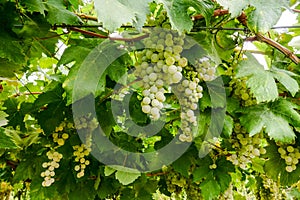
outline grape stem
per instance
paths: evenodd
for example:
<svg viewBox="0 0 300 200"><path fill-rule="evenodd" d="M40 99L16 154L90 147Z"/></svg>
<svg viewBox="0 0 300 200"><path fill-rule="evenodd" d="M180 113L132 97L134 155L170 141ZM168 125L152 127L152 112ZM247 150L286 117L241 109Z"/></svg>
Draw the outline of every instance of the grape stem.
<svg viewBox="0 0 300 200"><path fill-rule="evenodd" d="M76 32L80 32L80 33L92 36L105 39L109 39L113 41L119 41L132 42L141 40L148 37L149 35L150 34L145 34L137 37L131 38L114 37L112 37L104 35L89 31L80 29L81 28L73 27L69 27L69 29Z"/></svg>
<svg viewBox="0 0 300 200"><path fill-rule="evenodd" d="M268 38L260 33L255 34L257 35L251 40L255 40L263 42L275 48L280 51L295 63L295 64L299 64L300 63L300 59L291 51L277 42L269 38Z"/></svg>

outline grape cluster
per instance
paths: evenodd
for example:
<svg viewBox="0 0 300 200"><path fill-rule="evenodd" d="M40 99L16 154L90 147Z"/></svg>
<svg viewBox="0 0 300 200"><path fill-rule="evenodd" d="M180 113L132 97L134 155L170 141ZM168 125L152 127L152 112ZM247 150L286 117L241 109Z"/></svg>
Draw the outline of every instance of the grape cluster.
<svg viewBox="0 0 300 200"><path fill-rule="evenodd" d="M199 99L203 97L202 93L203 89L200 85L198 85L199 81L196 77L193 81L185 79L181 83L176 85L176 87L174 87L174 91L178 98L179 98L179 102L181 106L181 112L180 116L181 120L181 127L182 133L179 137L179 140L183 142L185 141L187 142L191 142L193 138L192 131L193 133L192 129L198 125L197 121L197 117L195 115L196 110L197 112L198 107L198 103Z"/></svg>
<svg viewBox="0 0 300 200"><path fill-rule="evenodd" d="M255 98L254 98L252 93L251 93L249 88L247 88L246 83L247 78L243 78L239 79L234 78L230 81L229 85L231 90L233 90L233 96L237 96L236 97L241 99L243 101L241 101L243 106L249 106L257 104L257 102Z"/></svg>
<svg viewBox="0 0 300 200"><path fill-rule="evenodd" d="M202 59L197 60L194 66L196 70L199 79L205 81L211 81L213 80L217 77L216 73L217 67L211 59L207 57L200 58Z"/></svg>
<svg viewBox="0 0 300 200"><path fill-rule="evenodd" d="M171 193L175 193L177 194L181 193L183 188L187 185L187 179L179 173L175 171L171 168L167 167L163 167L162 169L165 173L166 171L165 178L167 186L167 190Z"/></svg>
<svg viewBox="0 0 300 200"><path fill-rule="evenodd" d="M166 92L164 86L169 86L173 84L179 83L183 78L182 73L182 68L186 66L188 62L186 58L180 56L180 54L183 50L182 46L184 43L184 35L179 35L173 31L169 30L162 30L154 28L148 38L144 40L145 49L139 52L137 56L140 62L136 66L135 75L142 80L143 87L142 96L143 94L142 107L142 111L145 113L151 115L149 116L155 120L160 119L161 111L164 107L163 102L166 100L165 93Z"/></svg>
<svg viewBox="0 0 300 200"><path fill-rule="evenodd" d="M75 118L74 121L76 125L76 129L88 129L92 131L96 129L97 128L99 124L96 118L92 118L91 120L91 116L92 114L90 113L88 114L86 115L88 116L84 116L79 118Z"/></svg>
<svg viewBox="0 0 300 200"><path fill-rule="evenodd" d="M51 161L42 163L42 167L46 169L45 171L41 173L41 177L45 178L44 179L43 183L42 181L42 186L44 187L48 187L52 185L50 184L53 184L55 180L53 177L55 176L55 169L58 168L59 168L59 163L63 156L63 155L58 152L51 150L46 153L46 154L48 158Z"/></svg>
<svg viewBox="0 0 300 200"><path fill-rule="evenodd" d="M288 172L292 172L292 171L296 170L297 167L295 166L299 163L300 157L300 155L299 148L295 147L291 146L293 145L288 145L278 144L279 147L278 150L279 153L281 158L285 160L286 166L285 170Z"/></svg>
<svg viewBox="0 0 300 200"><path fill-rule="evenodd" d="M92 145L92 134L95 129L99 126L99 122L98 122L97 118L93 117L92 119L92 115L93 114L89 113L85 116L83 116L79 118L75 118L74 121L77 130L83 130L86 132L85 139L85 143L87 147L91 147Z"/></svg>
<svg viewBox="0 0 300 200"><path fill-rule="evenodd" d="M172 28L171 27L169 19L167 16L167 11L163 9L161 10L162 5L158 6L154 13L151 13L151 14L147 16L147 19L146 24L150 26L160 27L168 29Z"/></svg>
<svg viewBox="0 0 300 200"><path fill-rule="evenodd" d="M69 138L69 134L65 132L64 131L64 130L69 129L73 129L74 127L73 123L68 122L64 121L59 125L59 126L55 128L55 132L53 134L52 132L53 142L54 142L58 144L58 148L59 147L64 145L66 140Z"/></svg>
<svg viewBox="0 0 300 200"><path fill-rule="evenodd" d="M251 163L251 161L254 157L258 157L262 154L266 154L266 151L262 145L263 141L263 137L262 133L259 133L251 137L248 135L244 127L243 127L238 123L236 123L234 129L234 138L231 139L232 147L236 150L235 154L230 155L228 159L235 165L239 166L240 168L245 169L247 168L247 164Z"/></svg>
<svg viewBox="0 0 300 200"><path fill-rule="evenodd" d="M190 183L190 185L189 183L185 191L187 196L187 199L203 199L201 195L201 191L199 185L198 185L194 183Z"/></svg>
<svg viewBox="0 0 300 200"><path fill-rule="evenodd" d="M85 158L85 157L89 155L91 151L91 148L86 146L87 145L81 144L82 145L77 145L73 146L74 151L73 154L75 157L75 162L76 162L79 164L75 165L74 169L77 173L77 178L80 178L84 176L84 173L86 166L90 164L90 161Z"/></svg>

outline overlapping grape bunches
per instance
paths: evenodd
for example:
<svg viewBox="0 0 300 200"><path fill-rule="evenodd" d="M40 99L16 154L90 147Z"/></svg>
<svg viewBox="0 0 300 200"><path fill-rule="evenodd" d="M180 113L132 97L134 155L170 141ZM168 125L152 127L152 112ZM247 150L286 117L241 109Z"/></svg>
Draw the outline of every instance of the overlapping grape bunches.
<svg viewBox="0 0 300 200"><path fill-rule="evenodd" d="M288 172L293 172L297 167L298 162L299 164L300 156L300 152L298 147L294 147L293 145L289 145L279 144L280 143L276 144L279 146L278 151L280 155L281 158L285 160L285 164L286 164L285 170Z"/></svg>
<svg viewBox="0 0 300 200"><path fill-rule="evenodd" d="M236 153L231 154L228 158L233 164L238 166L243 169L247 169L248 165L251 161L253 158L258 157L262 154L265 154L266 152L265 148L262 145L263 141L263 137L262 133L259 133L251 137L249 136L244 127L242 127L239 123L235 123L234 131L234 135L233 136L230 140L231 140L232 147L235 149Z"/></svg>
<svg viewBox="0 0 300 200"><path fill-rule="evenodd" d="M55 175L55 169L60 167L59 166L59 162L63 157L63 155L57 151L55 150L58 148L64 145L66 140L70 137L68 133L66 133L65 129L70 129L74 127L72 123L63 121L59 126L55 128L55 131L56 132L52 133L53 142L58 144L46 153L46 155L49 160L50 161L42 163L42 167L46 169L45 171L41 173L41 178L42 176L45 180L41 183L43 187L48 187L52 185L55 181L54 177Z"/></svg>
<svg viewBox="0 0 300 200"><path fill-rule="evenodd" d="M84 144L78 145L74 145L73 147L74 153L73 151L73 156L75 157L74 161L77 163L74 168L74 169L77 173L77 178L82 178L85 174L85 170L86 166L90 165L90 161L86 158L88 157L92 149L92 135L93 131L97 128L99 124L96 118L92 118L91 113L90 113L85 116L80 117L75 119L76 128L79 130L84 130L86 134L85 135L85 140Z"/></svg>
<svg viewBox="0 0 300 200"><path fill-rule="evenodd" d="M202 95L203 88L199 84L200 81L210 81L216 78L216 67L209 58L205 57L197 60L195 66L190 66L187 59L181 55L185 41L185 34L179 34L175 31L169 30L171 26L167 16L167 12L159 7L148 19L148 24L156 26L156 28L152 29L149 37L143 41L145 49L137 53L138 61L136 67L135 75L141 79L143 87L142 111L147 114L153 119L156 120L160 118L166 98L164 93L173 91L179 101L181 108L181 133L178 138L182 141L191 142L193 138L193 129L196 129L197 125L197 116L198 102Z"/></svg>
<svg viewBox="0 0 300 200"><path fill-rule="evenodd" d="M202 88L199 84L199 79L195 78L187 81L183 76L182 72L188 64L188 60L180 55L183 50L184 38L186 37L170 30L163 30L154 28L149 37L150 38L144 39L145 49L137 53L140 61L136 66L135 75L142 79L143 88L142 111L147 114L149 114L152 119L156 120L160 118L164 104L166 99L165 94L170 89L178 93L177 98L179 99L182 111L181 115L183 135L180 135L180 140L190 142L192 141L191 127L197 126L197 120L195 115L195 111L198 107L197 104L202 95Z"/></svg>

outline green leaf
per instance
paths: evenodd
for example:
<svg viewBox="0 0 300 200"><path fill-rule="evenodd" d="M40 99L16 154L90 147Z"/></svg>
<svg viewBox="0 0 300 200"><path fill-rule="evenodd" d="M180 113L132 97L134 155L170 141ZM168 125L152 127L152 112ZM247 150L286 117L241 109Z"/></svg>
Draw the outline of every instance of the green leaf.
<svg viewBox="0 0 300 200"><path fill-rule="evenodd" d="M275 113L267 107L263 106L256 106L243 111L243 115L240 118L241 124L246 128L250 135L251 136L252 136L258 133L264 128L266 133L268 134L270 138L272 138L276 141L286 142L290 142L294 140L295 138L295 134L289 124L287 120L281 116Z"/></svg>
<svg viewBox="0 0 300 200"><path fill-rule="evenodd" d="M73 88L72 103L90 94L94 94L92 95L97 96L102 93L101 92L105 91L105 81L106 71L110 64L114 62L118 58L126 53L125 51L118 49L119 44L113 43L109 42L111 41L107 41L102 43L93 49L88 55L83 62L78 70L78 74L73 74L76 76Z"/></svg>
<svg viewBox="0 0 300 200"><path fill-rule="evenodd" d="M122 184L125 185L127 185L134 182L141 174L139 173L132 173L121 171L117 171L115 175L117 180Z"/></svg>
<svg viewBox="0 0 300 200"><path fill-rule="evenodd" d="M189 170L192 163L188 155L191 155L189 154L185 154L182 156L172 164L173 167L175 171L179 172L179 173L185 177L189 177Z"/></svg>
<svg viewBox="0 0 300 200"><path fill-rule="evenodd" d="M295 127L300 127L300 115L297 110L299 110L300 109L299 106L285 99L278 99L280 100L276 101L270 105L271 108L273 112L284 118L292 125Z"/></svg>
<svg viewBox="0 0 300 200"><path fill-rule="evenodd" d="M263 1L259 0L249 0L250 5L256 8L255 9L255 10L251 12L249 16L248 17L248 24L254 32L266 32L270 30L277 22L281 16L283 8L284 7L288 7L288 1L284 0Z"/></svg>
<svg viewBox="0 0 300 200"><path fill-rule="evenodd" d="M45 5L44 5L42 0L26 0L22 2L25 4L25 5L28 11L33 12L38 12L44 15L45 15L45 9L46 11Z"/></svg>
<svg viewBox="0 0 300 200"><path fill-rule="evenodd" d="M231 135L233 131L234 123L233 118L231 116L227 115L225 115L224 125L223 130L223 134L227 137L229 138Z"/></svg>
<svg viewBox="0 0 300 200"><path fill-rule="evenodd" d="M11 62L17 64L25 64L26 60L26 56L24 53L23 48L21 44L21 41L16 38L12 37L12 36L5 32L0 32L0 38L1 36L0 45L0 58L2 58L6 59ZM10 70L8 67L6 70ZM2 69L2 64L1 67Z"/></svg>
<svg viewBox="0 0 300 200"><path fill-rule="evenodd" d="M48 0L45 2L45 6L47 11L47 20L50 24L54 25L55 24L77 24L81 22L80 18L74 13L67 10L64 5L64 1L62 0Z"/></svg>
<svg viewBox="0 0 300 200"><path fill-rule="evenodd" d="M3 111L0 111L0 127L7 125L8 121L8 120L5 118L9 116Z"/></svg>
<svg viewBox="0 0 300 200"><path fill-rule="evenodd" d="M211 6L210 5L207 1L203 1L199 2L190 0L155 0L159 3L162 3L168 14L172 28L180 32L181 33L185 31L190 31L193 27L193 23L191 17L189 16L187 11L189 7L193 7L201 12L206 18L207 23L208 23L210 15L212 14Z"/></svg>
<svg viewBox="0 0 300 200"><path fill-rule="evenodd" d="M245 9L249 6L253 6L254 10L249 14L248 19L248 25L252 28L254 32L267 32L270 28L276 24L280 17L282 13L282 8L288 6L288 1L276 0L272 1L250 0L242 0L244 1L236 0L218 0L216 1L226 9L230 9L229 10L233 18L238 17L244 9Z"/></svg>
<svg viewBox="0 0 300 200"><path fill-rule="evenodd" d="M229 9L229 13L230 12L232 17L234 18L239 16L244 9L245 8L249 5L249 0L242 0L244 1L236 0L217 0L218 3L226 9Z"/></svg>
<svg viewBox="0 0 300 200"><path fill-rule="evenodd" d="M115 172L117 170L108 166L105 166L104 170L104 174L105 176L109 176Z"/></svg>
<svg viewBox="0 0 300 200"><path fill-rule="evenodd" d="M254 57L253 55L248 53L249 54L246 54L248 59L244 61L243 61L238 65L237 72L236 76L237 78L248 77L246 83L252 93L257 100L258 103L263 102L273 101L278 97L278 93L277 86L272 73L264 69L264 67L260 64L258 62Z"/></svg>
<svg viewBox="0 0 300 200"><path fill-rule="evenodd" d="M289 91L292 95L293 97L299 90L299 85L297 81L290 76L291 72L285 70L274 68L272 68L271 71L273 74L274 78L275 78ZM296 75L295 73L294 75Z"/></svg>
<svg viewBox="0 0 300 200"><path fill-rule="evenodd" d="M12 138L13 137L8 136L6 133L5 129L0 127L0 149L13 149L17 148L17 146Z"/></svg>
<svg viewBox="0 0 300 200"><path fill-rule="evenodd" d="M220 186L217 181L216 181L212 179L208 179L204 181L200 184L201 192L201 193L204 199L209 200L211 200L215 198L220 194L221 190L220 191Z"/></svg>
<svg viewBox="0 0 300 200"><path fill-rule="evenodd" d="M98 16L98 21L103 22L103 26L112 32L124 24L132 22L134 26L135 26L139 29L141 29L143 25L146 20L146 17L149 12L148 5L151 1L149 0L144 1L138 0L140 1L120 0L95 0L94 3L96 12Z"/></svg>

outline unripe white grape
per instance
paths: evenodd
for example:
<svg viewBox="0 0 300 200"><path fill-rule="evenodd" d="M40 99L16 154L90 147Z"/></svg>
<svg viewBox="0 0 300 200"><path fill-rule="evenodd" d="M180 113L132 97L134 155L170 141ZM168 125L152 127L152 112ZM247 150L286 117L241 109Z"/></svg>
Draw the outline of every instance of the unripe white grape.
<svg viewBox="0 0 300 200"><path fill-rule="evenodd" d="M254 148L252 152L254 156L260 156L260 150L256 148L255 149Z"/></svg>
<svg viewBox="0 0 300 200"><path fill-rule="evenodd" d="M149 76L149 80L152 81L156 81L157 77L157 74L155 73L151 73Z"/></svg>
<svg viewBox="0 0 300 200"><path fill-rule="evenodd" d="M153 99L151 103L151 104L153 107L157 107L161 104L160 103L157 99Z"/></svg>
<svg viewBox="0 0 300 200"><path fill-rule="evenodd" d="M180 54L183 50L182 46L178 45L175 45L173 48L174 55L175 54Z"/></svg>
<svg viewBox="0 0 300 200"><path fill-rule="evenodd" d="M291 166L286 166L285 170L288 172L292 172L293 171L293 167Z"/></svg>
<svg viewBox="0 0 300 200"><path fill-rule="evenodd" d="M163 80L159 79L157 81L156 79L155 85L158 87L163 87L164 83Z"/></svg>
<svg viewBox="0 0 300 200"><path fill-rule="evenodd" d="M188 62L189 61L185 58L180 58L178 62L178 65L183 68L187 66Z"/></svg>
<svg viewBox="0 0 300 200"><path fill-rule="evenodd" d="M151 86L150 91L152 93L156 93L158 90L159 89L155 86Z"/></svg>
<svg viewBox="0 0 300 200"><path fill-rule="evenodd" d="M150 109L152 110L150 111L151 115L156 116L154 115L159 115L159 109L155 107Z"/></svg>
<svg viewBox="0 0 300 200"><path fill-rule="evenodd" d="M294 147L290 146L288 146L287 149L288 152L294 152Z"/></svg>
<svg viewBox="0 0 300 200"><path fill-rule="evenodd" d="M174 65L175 61L175 58L171 56L170 56L166 58L166 61L165 61L168 66L173 65Z"/></svg>
<svg viewBox="0 0 300 200"><path fill-rule="evenodd" d="M194 90L196 89L197 85L195 82L190 82L189 85L189 89Z"/></svg>
<svg viewBox="0 0 300 200"><path fill-rule="evenodd" d="M145 105L149 105L151 103L151 99L148 97L144 97L142 103Z"/></svg>
<svg viewBox="0 0 300 200"><path fill-rule="evenodd" d="M179 83L180 82L182 78L182 74L180 72L176 72L172 75L172 79L173 83Z"/></svg>
<svg viewBox="0 0 300 200"><path fill-rule="evenodd" d="M168 67L168 73L173 74L175 74L177 71L177 67L174 65L172 65Z"/></svg>
<svg viewBox="0 0 300 200"><path fill-rule="evenodd" d="M143 105L142 107L142 111L147 114L151 112L151 106L147 105Z"/></svg>
<svg viewBox="0 0 300 200"><path fill-rule="evenodd" d="M193 117L194 115L194 111L192 110L188 110L186 113L188 117Z"/></svg>
<svg viewBox="0 0 300 200"><path fill-rule="evenodd" d="M190 96L192 94L192 90L188 88L186 88L185 91L185 95Z"/></svg>
<svg viewBox="0 0 300 200"><path fill-rule="evenodd" d="M148 67L146 70L147 74L151 74L154 70L153 67Z"/></svg>
<svg viewBox="0 0 300 200"><path fill-rule="evenodd" d="M161 92L157 92L155 96L157 100L158 100L162 102L164 102L166 98L165 97L163 93Z"/></svg>
<svg viewBox="0 0 300 200"><path fill-rule="evenodd" d="M150 94L150 90L143 90L142 94L144 95L142 96L149 96Z"/></svg>

